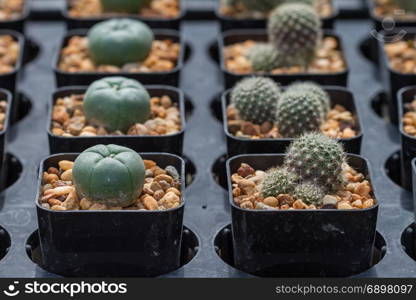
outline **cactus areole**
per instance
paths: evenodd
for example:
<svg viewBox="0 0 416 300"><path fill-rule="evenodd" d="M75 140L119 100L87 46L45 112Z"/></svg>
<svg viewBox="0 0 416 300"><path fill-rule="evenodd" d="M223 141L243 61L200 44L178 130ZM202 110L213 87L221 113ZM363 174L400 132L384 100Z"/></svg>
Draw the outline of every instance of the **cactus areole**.
<svg viewBox="0 0 416 300"><path fill-rule="evenodd" d="M75 161L73 168L73 179L78 193L81 197L85 197L90 201L114 207L125 207L134 203L141 192L144 184L145 174L145 167L142 158L134 151L128 148L115 145L97 145L86 150L79 155Z"/></svg>
<svg viewBox="0 0 416 300"><path fill-rule="evenodd" d="M154 37L153 33L149 27L144 23L136 20L126 19L112 19L107 21L101 22L93 26L88 33L88 45L90 54L95 64L100 65L109 65L122 66L128 63L136 63L145 60L151 50L152 44Z"/></svg>
<svg viewBox="0 0 416 300"><path fill-rule="evenodd" d="M109 12L130 13L138 13L140 9L147 5L150 1L151 0L101 0L101 4L104 12Z"/></svg>
<svg viewBox="0 0 416 300"><path fill-rule="evenodd" d="M111 132L118 130L127 131L129 127L136 123L144 123L150 117L150 97L147 91L138 81L121 77L109 77L93 82L89 87L84 98L84 112L89 123L95 125L104 127Z"/></svg>

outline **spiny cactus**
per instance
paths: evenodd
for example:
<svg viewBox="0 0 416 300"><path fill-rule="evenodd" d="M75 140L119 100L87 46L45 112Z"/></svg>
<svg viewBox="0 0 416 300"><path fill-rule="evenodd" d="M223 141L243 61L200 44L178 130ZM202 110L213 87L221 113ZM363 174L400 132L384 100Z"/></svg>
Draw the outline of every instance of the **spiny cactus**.
<svg viewBox="0 0 416 300"><path fill-rule="evenodd" d="M405 9L404 10L412 13L416 12L416 1L414 0L394 0L393 2L398 5L401 9Z"/></svg>
<svg viewBox="0 0 416 300"><path fill-rule="evenodd" d="M307 93L310 93L318 97L322 105L322 107L324 111L324 115L326 116L330 109L330 97L328 93L322 88L317 84L313 82L298 82L293 84L288 87L287 92L296 91Z"/></svg>
<svg viewBox="0 0 416 300"><path fill-rule="evenodd" d="M290 138L295 138L306 132L318 131L324 120L324 111L320 99L315 95L311 93L307 93L300 91L287 91L282 94L277 107L276 118L276 122L280 133L283 137Z"/></svg>
<svg viewBox="0 0 416 300"><path fill-rule="evenodd" d="M273 10L269 18L268 25L268 30L269 40L279 52L286 57L287 64L305 67L309 65L315 56L316 50L322 38L321 20L311 5L296 3L292 4L284 4Z"/></svg>
<svg viewBox="0 0 416 300"><path fill-rule="evenodd" d="M280 54L276 48L269 44L265 43L258 43L248 50L247 57L251 64L254 71L261 72L269 72L278 67L283 66L283 58Z"/></svg>
<svg viewBox="0 0 416 300"><path fill-rule="evenodd" d="M267 121L273 122L275 117L276 108L280 95L280 88L273 80L263 77L252 77L250 78L246 78L237 83L231 94L231 102L238 111L240 116L243 120L252 122L256 124L261 124Z"/></svg>
<svg viewBox="0 0 416 300"><path fill-rule="evenodd" d="M314 6L313 5L315 4L316 0L283 0L283 3L287 4L292 3L300 3L310 5Z"/></svg>
<svg viewBox="0 0 416 300"><path fill-rule="evenodd" d="M264 179L261 186L261 193L264 198L269 197L275 197L281 194L289 194L293 192L296 186L297 182L297 177L295 174L288 172L288 170L284 168L274 168L267 171Z"/></svg>
<svg viewBox="0 0 416 300"><path fill-rule="evenodd" d="M298 200L302 200L305 204L312 205L319 205L322 201L325 195L321 187L311 183L302 183L304 184L297 185L294 190L292 194L294 198Z"/></svg>
<svg viewBox="0 0 416 300"><path fill-rule="evenodd" d="M304 135L292 143L288 149L284 164L289 171L297 174L302 182L307 181L318 185L324 188L325 192L336 190L342 182L342 165L345 159L343 148L337 141L318 133L310 133Z"/></svg>

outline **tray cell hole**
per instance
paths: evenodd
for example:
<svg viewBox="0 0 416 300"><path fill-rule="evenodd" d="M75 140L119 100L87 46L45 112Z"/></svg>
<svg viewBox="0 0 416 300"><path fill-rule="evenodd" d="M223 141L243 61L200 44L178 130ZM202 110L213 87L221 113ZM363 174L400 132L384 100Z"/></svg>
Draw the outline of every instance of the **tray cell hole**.
<svg viewBox="0 0 416 300"><path fill-rule="evenodd" d="M387 175L395 184L401 187L402 186L402 182L401 173L402 175L401 168L401 153L402 152L398 151L389 156L389 157L386 162L384 168Z"/></svg>
<svg viewBox="0 0 416 300"><path fill-rule="evenodd" d="M378 56L378 42L374 37L370 36L366 38L360 43L359 48L362 55L369 61L374 64L378 65L379 61Z"/></svg>
<svg viewBox="0 0 416 300"><path fill-rule="evenodd" d="M221 100L221 94L217 94L211 101L210 104L210 108L211 112L215 119L222 123L223 121L222 105Z"/></svg>
<svg viewBox="0 0 416 300"><path fill-rule="evenodd" d="M416 261L416 224L414 223L413 223L404 230L401 237L401 242L403 249L412 259Z"/></svg>
<svg viewBox="0 0 416 300"><path fill-rule="evenodd" d="M41 48L39 44L35 41L31 39L26 37L25 42L24 56L23 60L24 64L27 64L31 62L37 58L41 50Z"/></svg>
<svg viewBox="0 0 416 300"><path fill-rule="evenodd" d="M0 260L4 258L8 252L11 246L11 239L9 234L4 228L0 226Z"/></svg>
<svg viewBox="0 0 416 300"><path fill-rule="evenodd" d="M182 236L181 254L180 263L180 267L182 267L189 263L196 255L199 249L199 241L195 233L184 225ZM35 230L29 237L26 242L26 252L30 260L37 265L42 268L43 264L42 259L42 255L39 241L39 237L38 230ZM0 246L2 241L0 235ZM0 232L1 234L1 227Z"/></svg>
<svg viewBox="0 0 416 300"><path fill-rule="evenodd" d="M191 100L189 96L185 96L185 120L188 121L192 115L194 111L194 105Z"/></svg>
<svg viewBox="0 0 416 300"><path fill-rule="evenodd" d="M228 158L229 157L225 154L224 154L218 158L214 163L211 170L214 181L220 186L227 191L228 187L226 171L226 162Z"/></svg>
<svg viewBox="0 0 416 300"><path fill-rule="evenodd" d="M17 157L10 153L6 153L4 160L4 163L2 171L2 177L5 179L1 181L5 184L1 188L1 190L4 190L8 188L14 184L20 178L23 168L22 164Z"/></svg>
<svg viewBox="0 0 416 300"><path fill-rule="evenodd" d="M379 117L387 122L390 122L389 114L388 109L388 97L386 93L382 91L380 92L379 92L371 99L370 104L371 102L371 107L374 113Z"/></svg>
<svg viewBox="0 0 416 300"><path fill-rule="evenodd" d="M310 269L304 270L307 266L289 265L279 266L279 269L272 273L268 272L267 274L250 274L252 275L262 277L280 277L284 278L315 277L347 277L357 274L346 274L342 270L340 272L337 267L333 268L331 273L320 270L315 265ZM233 246L231 225L228 225L221 230L214 239L214 245L217 255L227 264L235 268L233 254ZM383 237L377 231L373 252L373 260L371 266L371 268L380 262L385 256L387 249L386 243ZM305 271L300 274L299 268ZM341 272L342 274L336 273Z"/></svg>
<svg viewBox="0 0 416 300"><path fill-rule="evenodd" d="M186 64L192 56L192 52L193 52L191 45L189 43L185 43L184 61Z"/></svg>
<svg viewBox="0 0 416 300"><path fill-rule="evenodd" d="M25 94L21 92L18 92L16 97L14 99L13 105L18 107L17 108L16 119L12 119L10 123L14 124L22 120L31 112L32 108L32 100Z"/></svg>
<svg viewBox="0 0 416 300"><path fill-rule="evenodd" d="M210 57L215 63L219 64L219 51L217 41L212 41L214 42L210 43L208 50L208 53Z"/></svg>
<svg viewBox="0 0 416 300"><path fill-rule="evenodd" d="M196 169L195 165L192 161L192 160L185 156L181 157L184 159L185 163L185 177L186 175L185 183L187 188L192 184L195 178L197 172Z"/></svg>

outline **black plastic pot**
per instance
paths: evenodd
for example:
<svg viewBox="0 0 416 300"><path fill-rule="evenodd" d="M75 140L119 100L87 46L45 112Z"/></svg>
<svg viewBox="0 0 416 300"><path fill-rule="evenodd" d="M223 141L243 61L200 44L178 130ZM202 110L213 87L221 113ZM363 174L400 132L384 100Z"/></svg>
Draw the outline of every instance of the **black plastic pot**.
<svg viewBox="0 0 416 300"><path fill-rule="evenodd" d="M244 30L231 30L223 33L219 38L218 43L218 47L220 55L220 67L225 81L225 85L227 89L232 87L243 78L254 74L238 74L228 71L225 66L225 62L223 52L224 47L233 44L250 40L261 42L266 42L268 39L267 34L265 30L253 29L246 29ZM322 85L346 86L348 77L349 69L347 64L346 71L334 73L323 73L313 74L307 73L285 74L262 74L265 76L269 77L283 85L287 85L295 81L301 80L314 81ZM334 33L330 32L325 32L325 36L330 36L336 38L342 51L343 48L341 38Z"/></svg>
<svg viewBox="0 0 416 300"><path fill-rule="evenodd" d="M0 29L4 29L13 30L18 32L24 34L24 29L25 23L29 17L30 12L31 0L25 0L23 9L22 13L20 17L12 20L8 20L2 21L0 23Z"/></svg>
<svg viewBox="0 0 416 300"><path fill-rule="evenodd" d="M227 108L230 102L230 96L231 90L228 90L223 93L222 98L223 126L227 141L228 156L232 156L241 154L264 153L283 153L293 140L292 138L270 139L258 139L254 140L235 136L228 131L227 118ZM359 133L356 137L347 139L338 139L344 146L345 151L348 153L360 154L363 135L360 117L357 108L353 94L348 89L341 87L335 87L327 86L323 88L329 93L331 100L331 106L338 104L343 106L350 111L357 117L358 127Z"/></svg>
<svg viewBox="0 0 416 300"><path fill-rule="evenodd" d="M376 15L375 12L375 5L374 0L367 0L367 4L369 9L369 14L374 24L374 29L377 31L382 31L386 29L383 25L383 20L388 19L392 19L390 18L382 18ZM399 27L399 28L404 27L412 27L416 25L416 18L413 20L405 20L397 18L394 18L394 24L396 28Z"/></svg>
<svg viewBox="0 0 416 300"><path fill-rule="evenodd" d="M126 17L142 21L149 25L151 28L170 29L179 30L181 22L184 18L186 11L185 5L185 1L180 0L180 15L175 18L148 18L142 17L138 15L131 15L131 14L124 16ZM69 2L70 1L66 0L66 4L62 11L62 15L67 26L68 30L85 28L89 28L99 22L107 20L112 17L108 16L86 17L85 18L79 17L73 17L69 15Z"/></svg>
<svg viewBox="0 0 416 300"><path fill-rule="evenodd" d="M178 269L180 262L180 248L183 224L184 198L181 206L171 210L161 211L135 211L131 210L113 211L54 211L42 208L38 201L41 192L37 192L36 203L39 229L40 245L44 269L55 274L71 277L149 277L156 276ZM173 166L179 171L182 179L182 195L184 195L184 162L179 156L163 153L141 154L142 158L156 161L160 167ZM56 167L60 160L74 160L78 154L59 154L47 158L41 163L38 184L40 190L43 171L52 166Z"/></svg>
<svg viewBox="0 0 416 300"><path fill-rule="evenodd" d="M53 95L49 108L49 118L47 130L48 134L50 154L74 152L81 152L88 148L98 144L115 144L127 147L139 152L164 152L182 155L184 134L186 125L185 120L184 96L182 91L176 88L165 86L145 86L151 97L158 97L166 95L170 97L173 103L177 103L181 116L182 129L178 132L174 134L158 136L88 136L70 137L56 136L51 132L52 116L53 106L57 99L75 94L84 94L88 87L83 87L67 87L58 89Z"/></svg>
<svg viewBox="0 0 416 300"><path fill-rule="evenodd" d="M404 131L403 121L403 117L406 112L405 105L412 102L415 98L416 94L416 86L412 86L401 89L398 93L399 105L399 111L398 115L399 123L399 127L401 139L401 178L402 186L408 190L412 190L412 173L411 162L416 156L416 138L408 134Z"/></svg>
<svg viewBox="0 0 416 300"><path fill-rule="evenodd" d="M235 266L239 269L252 274L262 276L271 276L284 273L287 269L292 274L319 274L332 277L347 276L362 272L371 266L373 247L376 234L376 228L378 209L378 204L371 208L360 210L287 210L264 211L240 209L233 201L231 175L236 172L242 162L248 163L255 169L265 170L269 168L283 163L284 155L260 154L256 155L244 155L233 157L227 161L227 172L229 191L229 199L232 209L232 225ZM367 160L357 155L348 154L348 160L351 166L371 179Z"/></svg>
<svg viewBox="0 0 416 300"><path fill-rule="evenodd" d="M4 188L6 185L5 174L7 174L5 160L6 146L8 131L10 125L11 107L13 107L13 98L12 94L8 91L0 88L0 100L6 100L7 104L6 116L4 122L3 130L0 131L0 188Z"/></svg>
<svg viewBox="0 0 416 300"><path fill-rule="evenodd" d="M23 35L15 31L9 30L0 30L0 35L9 35L13 37L19 44L20 49L19 56L14 69L10 73L0 74L0 87L5 89L11 92L14 96L15 101L12 102L11 112L10 115L11 121L15 121L17 119L18 113L19 104L17 100L16 94L17 90L17 83L23 63L23 58L25 45L25 41Z"/></svg>
<svg viewBox="0 0 416 300"><path fill-rule="evenodd" d="M411 163L412 167L412 177L413 195L413 208L415 216L415 220L416 218L416 158L414 159L413 159ZM415 247L416 249L416 244ZM414 251L415 252L416 254L416 251Z"/></svg>
<svg viewBox="0 0 416 300"><path fill-rule="evenodd" d="M215 10L215 14L221 25L221 30L225 31L233 29L262 29L266 28L267 20L265 19L255 19L239 18L235 18L223 15L220 11L220 1L217 1L216 9ZM333 0L333 12L331 16L327 17L321 19L323 28L328 29L333 29L334 25L336 19L339 14L339 9L337 5L335 0Z"/></svg>
<svg viewBox="0 0 416 300"><path fill-rule="evenodd" d="M388 106L390 119L393 124L398 124L398 94L399 90L405 87L413 85L416 83L416 74L410 74L400 73L391 68L387 55L384 49L385 42L381 39L379 42L379 52L380 66L383 84L386 90L388 97ZM411 39L416 37L416 28L403 28L393 31L397 34L400 34L401 39L406 40ZM387 36L388 33L390 37L395 34L384 32L382 34Z"/></svg>
<svg viewBox="0 0 416 300"><path fill-rule="evenodd" d="M154 30L155 39L170 39L181 44L180 45L181 49L176 67L171 71L167 72L145 73L117 72L118 73L90 72L66 72L59 69L60 50L66 46L70 38L77 35L80 36L86 36L88 30L74 30L67 33L67 34L63 39L57 52L53 63L53 67L56 79L56 83L58 87L67 86L85 86L90 84L94 81L107 76L122 76L138 80L143 84L151 85L154 84L161 84L174 86L178 86L180 74L184 60L185 46L179 32L172 30Z"/></svg>

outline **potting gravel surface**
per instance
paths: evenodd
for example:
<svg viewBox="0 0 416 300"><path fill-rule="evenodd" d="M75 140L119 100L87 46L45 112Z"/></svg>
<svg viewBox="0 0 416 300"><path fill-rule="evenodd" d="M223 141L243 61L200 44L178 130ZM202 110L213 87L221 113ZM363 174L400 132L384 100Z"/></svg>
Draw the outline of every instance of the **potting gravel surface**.
<svg viewBox="0 0 416 300"><path fill-rule="evenodd" d="M253 276L237 270L226 263L217 255L216 250L229 259L231 239L229 229L222 230L231 222L230 208L226 192L214 179L213 168L217 159L226 153L226 146L222 125L213 114L211 108L212 102L223 89L219 67L210 56L210 47L214 44L219 32L219 25L212 21L185 22L182 31L187 42L191 47L192 53L183 70L181 87L192 102L194 109L189 119L185 137L184 154L195 164L196 176L186 192L185 226L195 233L198 239L198 247L188 231L183 243L183 250L189 254L188 261L193 251L198 250L196 256L183 267L162 277L249 277ZM31 99L32 107L29 114L11 129L8 151L18 158L23 166L23 170L18 180L1 194L0 224L11 237L11 246L6 256L0 260L0 277L53 277L57 276L45 271L30 259L27 252L36 257L40 255L36 246L36 235L30 235L38 228L35 207L39 162L48 155L47 126L47 104L55 88L55 83L52 68L52 58L64 33L64 24L60 22L29 22L26 35L41 45L39 56L26 66L18 88ZM362 118L364 134L362 155L369 159L373 170L372 183L376 190L380 207L378 222L379 235L376 242L380 254L386 254L377 265L355 277L416 277L416 262L409 257L402 248L401 235L413 221L412 196L390 180L383 168L389 157L399 149L399 133L397 129L376 115L371 109L370 100L382 87L376 79L374 66L361 55L359 48L360 42L368 36L373 24L368 20L338 20L336 30L344 39L346 55L351 69L349 86L354 93ZM17 172L16 165L10 165L9 176ZM7 245L7 234L0 234L4 239ZM382 248L384 238L388 248ZM220 169L225 172L223 164Z"/></svg>

